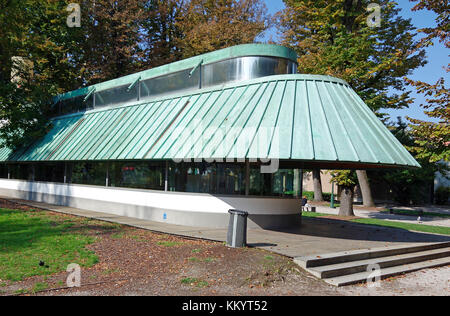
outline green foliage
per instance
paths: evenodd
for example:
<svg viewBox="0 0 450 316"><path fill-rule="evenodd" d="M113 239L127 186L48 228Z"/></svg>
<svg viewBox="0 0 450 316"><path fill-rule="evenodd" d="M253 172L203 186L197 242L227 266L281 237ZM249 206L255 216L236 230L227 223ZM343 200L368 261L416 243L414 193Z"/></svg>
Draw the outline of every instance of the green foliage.
<svg viewBox="0 0 450 316"><path fill-rule="evenodd" d="M308 201L313 201L314 199L314 192L312 191L304 191L302 195L302 197L305 196L307 197ZM331 193L324 193L324 192L322 193L324 200L325 201L331 202Z"/></svg>
<svg viewBox="0 0 450 316"><path fill-rule="evenodd" d="M371 109L376 112L384 108L403 108L408 106L411 101L409 93L404 90L405 84L403 77L411 73L415 69L426 64L425 57L425 51L417 48L418 43L414 38L416 34L410 20L402 18L399 14L400 10L396 2L388 0L376 1L381 7L381 27L371 27L367 22L370 13L367 9L368 5L374 1L367 0L338 0L334 1L322 0L285 0L286 8L279 16L279 22L282 33L282 43L295 49L299 56L299 73L321 74L339 77L347 81ZM393 88L396 92L392 93Z"/></svg>
<svg viewBox="0 0 450 316"><path fill-rule="evenodd" d="M444 168L444 166L434 163L432 163L427 159L416 157L416 158L423 168L417 169L397 169L386 171L371 171L369 175L373 178L383 179L384 183L388 185L389 189L393 194L395 201L404 205L428 203L432 201L429 200L436 172ZM407 124L399 118L397 124L390 126L390 130L403 145L408 148L413 147L415 140L412 133L408 128ZM410 153L414 156L414 152Z"/></svg>
<svg viewBox="0 0 450 316"><path fill-rule="evenodd" d="M436 204L441 205L447 205L449 204L450 192L450 187L446 187L442 186L438 188L435 193L435 198Z"/></svg>
<svg viewBox="0 0 450 316"><path fill-rule="evenodd" d="M356 185L358 180L357 179L356 172L351 170L337 170L333 171L330 171L331 176L332 178L330 182L335 183L339 186L343 187L352 188Z"/></svg>
<svg viewBox="0 0 450 316"><path fill-rule="evenodd" d="M418 158L426 159L430 162L437 162L441 160L450 161L450 152L449 148L450 140L450 131L449 122L450 114L449 110L450 98L450 92L445 82L445 78L440 78L435 85L423 82L406 79L407 83L416 88L418 93L426 96L426 104L421 105L425 111L425 113L433 122L408 118L411 123L410 127L415 138L415 144L410 148L417 153ZM450 48L450 23L449 14L450 6L448 1L434 0L412 0L412 2L418 2L412 11L430 10L436 14L435 22L435 26L431 28L425 28L420 30L425 36L419 43L418 47L426 47L434 45L434 39L438 39L446 48ZM450 64L447 62L446 68L448 73L450 70Z"/></svg>
<svg viewBox="0 0 450 316"><path fill-rule="evenodd" d="M13 148L21 146L27 146L31 141L45 133L48 128L48 116L52 103L52 97L58 93L77 87L80 83L78 79L78 70L72 59L77 49L77 43L73 40L74 32L66 27L65 22L67 15L65 8L68 2L64 1L40 0L0 1L0 119L2 123L0 127L0 136L6 145ZM21 58L22 62L14 62L17 57Z"/></svg>

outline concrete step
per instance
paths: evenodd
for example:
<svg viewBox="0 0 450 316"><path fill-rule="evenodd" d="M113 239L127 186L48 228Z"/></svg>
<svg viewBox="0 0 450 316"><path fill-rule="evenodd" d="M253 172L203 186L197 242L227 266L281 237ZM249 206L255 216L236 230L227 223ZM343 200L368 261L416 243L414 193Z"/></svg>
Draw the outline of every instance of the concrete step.
<svg viewBox="0 0 450 316"><path fill-rule="evenodd" d="M356 250L337 253L326 254L318 256L297 257L293 260L301 267L305 269L328 265L332 265L355 261L374 259L384 257L407 254L417 252L421 252L450 247L450 242L443 242L445 243L412 244L408 245L394 246L379 248Z"/></svg>
<svg viewBox="0 0 450 316"><path fill-rule="evenodd" d="M311 268L306 269L312 274L319 278L324 279L359 273L367 271L368 266L376 264L380 266L383 269L396 266L404 265L449 257L450 257L450 247L442 248L418 252L397 255L364 260L360 260L342 263Z"/></svg>
<svg viewBox="0 0 450 316"><path fill-rule="evenodd" d="M413 272L424 269L440 267L450 265L450 257L443 258L432 260L403 265L382 269L380 278L382 279L407 273ZM324 279L324 281L328 283L338 287L355 284L361 283L365 283L371 274L371 272L362 272L354 274L346 275L333 278Z"/></svg>

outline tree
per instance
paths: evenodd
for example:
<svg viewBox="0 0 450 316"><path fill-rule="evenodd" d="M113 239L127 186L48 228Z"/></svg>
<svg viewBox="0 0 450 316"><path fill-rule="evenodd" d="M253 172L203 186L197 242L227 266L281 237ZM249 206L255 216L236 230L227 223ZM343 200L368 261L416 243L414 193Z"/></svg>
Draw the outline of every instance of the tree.
<svg viewBox="0 0 450 316"><path fill-rule="evenodd" d="M322 192L321 174L321 170L319 169L314 169L312 173L313 173L314 194L314 201L319 202L323 202L324 200Z"/></svg>
<svg viewBox="0 0 450 316"><path fill-rule="evenodd" d="M190 57L228 47L241 44L253 43L258 36L269 27L270 21L265 4L260 0L190 0L183 12L178 24L184 36L179 40L178 46L182 51L183 58Z"/></svg>
<svg viewBox="0 0 450 316"><path fill-rule="evenodd" d="M80 70L84 79L85 83L89 85L124 76L144 69L143 60L144 54L141 44L141 24L144 17L144 5L142 1L134 0L98 0L94 1L85 1L81 4L82 12L82 22L81 29L84 33L83 40L80 44L81 48L81 56L79 60Z"/></svg>
<svg viewBox="0 0 450 316"><path fill-rule="evenodd" d="M355 216L353 209L354 188L355 188L357 182L356 175L354 171L346 170L331 171L332 180L331 178L331 183L336 183L341 189L340 201L339 216Z"/></svg>
<svg viewBox="0 0 450 316"><path fill-rule="evenodd" d="M52 96L75 87L79 84L77 67L73 63L72 57L78 46L73 39L77 32L68 28L65 23L68 14L65 10L67 5L64 1L40 0L0 1L0 119L2 123L0 127L0 137L4 145L13 148L27 145L36 138L44 134L49 127L48 114L51 109Z"/></svg>
<svg viewBox="0 0 450 316"><path fill-rule="evenodd" d="M408 79L404 79L407 83L416 88L418 93L425 95L427 104L422 104L426 115L438 122L432 122L420 120L408 117L411 124L412 133L415 138L415 144L411 146L412 150L418 154L418 158L425 159L431 162L437 162L441 160L450 161L450 152L449 148L450 140L450 130L449 123L450 113L449 109L450 99L450 93L446 85L444 78L440 78L436 84L430 84L420 81L415 81ZM418 44L418 48L428 47L434 44L436 38L448 48L450 48L450 21L448 15L450 9L450 5L448 1L429 0L419 0L412 11L418 11L426 9L437 13L435 28L425 28L420 31L426 35ZM449 63L445 66L448 73L450 70ZM412 0L412 2L417 2L417 0Z"/></svg>
<svg viewBox="0 0 450 316"><path fill-rule="evenodd" d="M432 163L426 158L420 158L412 149L415 143L415 137L408 125L399 117L396 124L391 124L389 128L393 134L405 147L410 149L410 152L421 165L422 168L416 169L398 169L386 171L371 171L371 174L378 179L383 179L384 183L388 185L388 189L393 193L394 200L403 205L416 204L424 204L432 202L430 196L433 190L435 175L436 172L445 170L443 165Z"/></svg>
<svg viewBox="0 0 450 316"><path fill-rule="evenodd" d="M370 14L367 9L372 0L338 0L334 1L320 0L285 0L286 8L279 16L279 23L282 34L282 43L295 49L299 56L299 72L306 73L329 75L339 77L347 81L365 102L376 114L381 115L380 110L386 108L406 108L411 103L410 92L405 91L406 82L402 78L409 74L415 69L426 64L425 57L425 51L417 48L418 42L414 40L416 33L411 21L399 16L399 9L394 1L384 0L379 2L381 6L380 27L374 27L367 22ZM370 184L364 172L359 171L359 178L365 204L373 205L370 192ZM391 94L392 89L398 91Z"/></svg>
<svg viewBox="0 0 450 316"><path fill-rule="evenodd" d="M178 22L181 18L186 6L187 1L181 0L151 0L144 3L144 18L142 22L143 41L146 65L152 67L156 67L182 59L182 50L178 45L183 36L182 31Z"/></svg>
<svg viewBox="0 0 450 316"><path fill-rule="evenodd" d="M360 184L361 191L363 199L363 205L366 207L375 207L375 204L372 196L372 192L369 183L369 179L367 173L367 171L363 170L357 170L356 172L359 184Z"/></svg>

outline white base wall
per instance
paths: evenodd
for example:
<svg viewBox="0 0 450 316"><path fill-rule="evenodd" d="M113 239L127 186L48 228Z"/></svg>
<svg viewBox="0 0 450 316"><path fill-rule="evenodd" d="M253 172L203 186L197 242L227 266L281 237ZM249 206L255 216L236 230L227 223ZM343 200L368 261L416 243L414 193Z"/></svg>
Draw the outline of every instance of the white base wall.
<svg viewBox="0 0 450 316"><path fill-rule="evenodd" d="M295 199L219 196L204 194L153 191L93 186L42 182L34 182L0 179L0 194L21 199L37 201L118 215L172 224L199 227L224 228L228 226L229 215L228 210L233 209L247 211L249 215L249 227L276 228L293 226L301 224L300 207L300 201Z"/></svg>

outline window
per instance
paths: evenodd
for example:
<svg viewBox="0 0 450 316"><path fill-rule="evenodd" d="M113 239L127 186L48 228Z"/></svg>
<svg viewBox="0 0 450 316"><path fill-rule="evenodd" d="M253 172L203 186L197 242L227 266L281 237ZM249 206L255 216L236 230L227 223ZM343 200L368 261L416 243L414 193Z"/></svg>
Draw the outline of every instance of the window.
<svg viewBox="0 0 450 316"><path fill-rule="evenodd" d="M163 76L146 80L141 82L140 93L140 99L144 100L148 98L164 94L191 89L199 88L200 73L198 70L193 73L191 77L189 76L192 69L186 70Z"/></svg>
<svg viewBox="0 0 450 316"><path fill-rule="evenodd" d="M110 180L110 185L113 187L136 188L140 189L159 190L165 190L165 163L137 162L116 162L111 165L109 174Z"/></svg>
<svg viewBox="0 0 450 316"><path fill-rule="evenodd" d="M117 105L123 105L130 102L138 100L138 84L128 91L129 84L122 86L116 88L110 89L95 93L95 105L94 103L95 108Z"/></svg>
<svg viewBox="0 0 450 316"><path fill-rule="evenodd" d="M107 167L107 163L102 163L96 162L94 163L80 162L78 163L74 163L71 167L71 175L70 182L76 184L83 184L90 185L105 186L106 184Z"/></svg>
<svg viewBox="0 0 450 316"><path fill-rule="evenodd" d="M53 164L36 164L34 168L35 176L34 178L36 182L37 181L48 182L52 182L63 183L64 181L65 166L64 163L55 163Z"/></svg>
<svg viewBox="0 0 450 316"><path fill-rule="evenodd" d="M273 75L291 74L295 74L297 66L294 62L282 58L264 57L259 56L255 57L245 57L230 59L207 65L202 67L202 87L208 87L229 82L247 80Z"/></svg>

